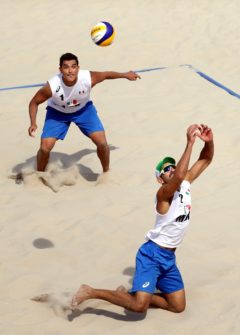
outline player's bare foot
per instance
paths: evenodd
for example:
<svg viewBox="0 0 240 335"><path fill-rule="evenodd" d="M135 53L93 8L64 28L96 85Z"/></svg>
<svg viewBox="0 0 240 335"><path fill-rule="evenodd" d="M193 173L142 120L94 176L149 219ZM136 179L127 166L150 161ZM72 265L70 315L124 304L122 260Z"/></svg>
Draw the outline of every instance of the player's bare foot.
<svg viewBox="0 0 240 335"><path fill-rule="evenodd" d="M98 177L95 185L98 186L96 185L105 184L108 182L109 176L109 170L106 172L102 172Z"/></svg>
<svg viewBox="0 0 240 335"><path fill-rule="evenodd" d="M71 305L71 309L74 310L76 309L78 305L82 303L84 301L91 298L92 296L91 294L93 290L90 286L86 285L81 285L77 292L74 295L72 299Z"/></svg>
<svg viewBox="0 0 240 335"><path fill-rule="evenodd" d="M104 172L99 175L96 182L95 186L97 186L107 184L119 185L119 181L115 174L113 174L112 170L108 170L107 172Z"/></svg>

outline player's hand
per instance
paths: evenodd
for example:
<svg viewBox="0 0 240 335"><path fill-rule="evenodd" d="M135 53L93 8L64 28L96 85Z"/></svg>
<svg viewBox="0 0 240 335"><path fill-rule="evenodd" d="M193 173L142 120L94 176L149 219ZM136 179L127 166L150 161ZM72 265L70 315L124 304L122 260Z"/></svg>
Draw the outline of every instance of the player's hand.
<svg viewBox="0 0 240 335"><path fill-rule="evenodd" d="M37 128L38 128L36 124L35 125L31 125L28 129L29 136L34 137L35 137L35 135Z"/></svg>
<svg viewBox="0 0 240 335"><path fill-rule="evenodd" d="M200 137L202 133L203 130L202 125L196 124L192 124L194 125L189 126L187 130L187 138L189 143L194 143L196 139L196 137Z"/></svg>
<svg viewBox="0 0 240 335"><path fill-rule="evenodd" d="M141 79L141 78L138 74L133 71L130 71L125 74L126 78L127 79L131 81L136 81L137 79Z"/></svg>
<svg viewBox="0 0 240 335"><path fill-rule="evenodd" d="M210 129L207 125L201 124L202 129L200 134L197 136L205 142L211 142L213 139L213 134L211 128Z"/></svg>

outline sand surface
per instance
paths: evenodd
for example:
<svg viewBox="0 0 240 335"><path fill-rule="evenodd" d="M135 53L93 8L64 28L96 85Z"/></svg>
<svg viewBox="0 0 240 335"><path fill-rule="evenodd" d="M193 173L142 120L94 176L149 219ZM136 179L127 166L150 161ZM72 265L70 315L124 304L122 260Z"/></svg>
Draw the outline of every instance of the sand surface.
<svg viewBox="0 0 240 335"><path fill-rule="evenodd" d="M33 172L45 113L45 104L39 107L38 120L38 131L35 138L29 138L27 131L29 126L28 103L38 88L0 91L0 141L1 165L0 174L1 232L0 255L0 333L6 335L64 335L131 334L146 335L237 335L240 331L239 207L240 147L240 100L180 64L190 64L240 94L240 23L239 18L240 4L239 0L167 0L125 0L59 1L14 0L0 2L1 22L1 67L0 88L43 83L58 72L58 57L65 52L77 53L82 68L101 71L108 70L124 71L163 67L168 69L141 73L142 79L135 82L124 80L106 81L93 89L92 98L106 129L108 141L111 146L111 172L97 184L101 169L94 144L81 134L75 126L71 126L66 139L55 146L48 170L43 177ZM213 128L215 140L215 156L211 166L192 187L193 205L191 224L183 244L177 252L178 263L184 278L187 295L187 310L179 315L151 308L145 316L131 313L105 302L93 300L83 303L77 312L71 313L68 309L70 297L83 282L97 287L113 289L120 285L131 286L137 248L143 243L145 234L154 224L154 198L158 187L154 177L154 167L162 156L171 155L179 159L186 142L186 128L193 123L205 123ZM116 30L116 39L111 47L103 48L94 45L89 35L92 26L102 19L111 22ZM34 302L30 298L46 293L51 294L51 299L44 303ZM197 158L203 144L199 141L195 145L192 162ZM8 177L24 172L24 181Z"/></svg>

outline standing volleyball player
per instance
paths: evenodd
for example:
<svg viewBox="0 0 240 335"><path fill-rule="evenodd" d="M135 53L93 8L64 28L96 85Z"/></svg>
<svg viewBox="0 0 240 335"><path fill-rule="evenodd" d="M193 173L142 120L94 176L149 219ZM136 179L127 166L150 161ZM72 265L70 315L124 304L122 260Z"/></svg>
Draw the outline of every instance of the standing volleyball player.
<svg viewBox="0 0 240 335"><path fill-rule="evenodd" d="M90 93L93 86L107 79L114 79L123 78L134 81L141 77L133 71L122 73L110 71L102 72L89 71L80 69L78 59L76 56L70 53L66 53L60 57L60 73L51 78L34 96L31 100L29 105L30 125L28 132L30 136L34 136L37 127L36 118L38 109L38 105L48 100L46 119L41 137L41 143L40 148L37 154L37 171L44 171L48 162L50 153L58 139L64 139L69 127L72 121L78 126L82 133L91 139L97 148L97 154L100 160L102 166L103 172L109 171L109 157L110 153L105 134L104 128L99 118L95 107L90 99Z"/></svg>
<svg viewBox="0 0 240 335"><path fill-rule="evenodd" d="M154 228L148 232L146 236L147 242L142 245L138 251L136 258L136 268L131 291L128 292L122 288L115 290L96 289L86 285L82 285L73 297L71 309L75 309L82 302L89 299L101 299L120 306L135 312L145 312L151 306L160 308L174 312L182 312L185 308L185 292L182 278L176 264L175 252L182 242L187 227L189 223L191 206L191 195L190 184L205 170L212 160L214 152L213 136L212 131L207 125L191 125L187 130L187 144L182 156L177 165L175 163L175 159L167 157L160 161L156 168L156 175L157 179L161 184L156 196L156 220ZM204 146L197 161L193 165L189 170L189 164L193 146L197 136L204 141ZM161 293L156 293L157 289Z"/></svg>

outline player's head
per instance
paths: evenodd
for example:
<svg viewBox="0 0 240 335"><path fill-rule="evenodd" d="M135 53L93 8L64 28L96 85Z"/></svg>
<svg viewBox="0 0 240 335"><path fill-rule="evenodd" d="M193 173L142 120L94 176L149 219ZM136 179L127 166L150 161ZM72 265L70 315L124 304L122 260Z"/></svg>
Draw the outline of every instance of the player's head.
<svg viewBox="0 0 240 335"><path fill-rule="evenodd" d="M158 163L155 169L155 174L158 181L162 183L164 182L166 183L171 178L176 167L176 162L174 158L170 157L165 157Z"/></svg>
<svg viewBox="0 0 240 335"><path fill-rule="evenodd" d="M60 65L59 69L62 75L63 80L66 85L68 86L72 86L77 82L78 78L79 67L78 62L78 58L74 55L70 53L64 53L60 58Z"/></svg>
<svg viewBox="0 0 240 335"><path fill-rule="evenodd" d="M60 68L61 68L64 62L65 61L69 61L73 60L76 61L77 67L79 64L79 62L77 56L71 53L67 53L63 54L60 58L59 64Z"/></svg>

